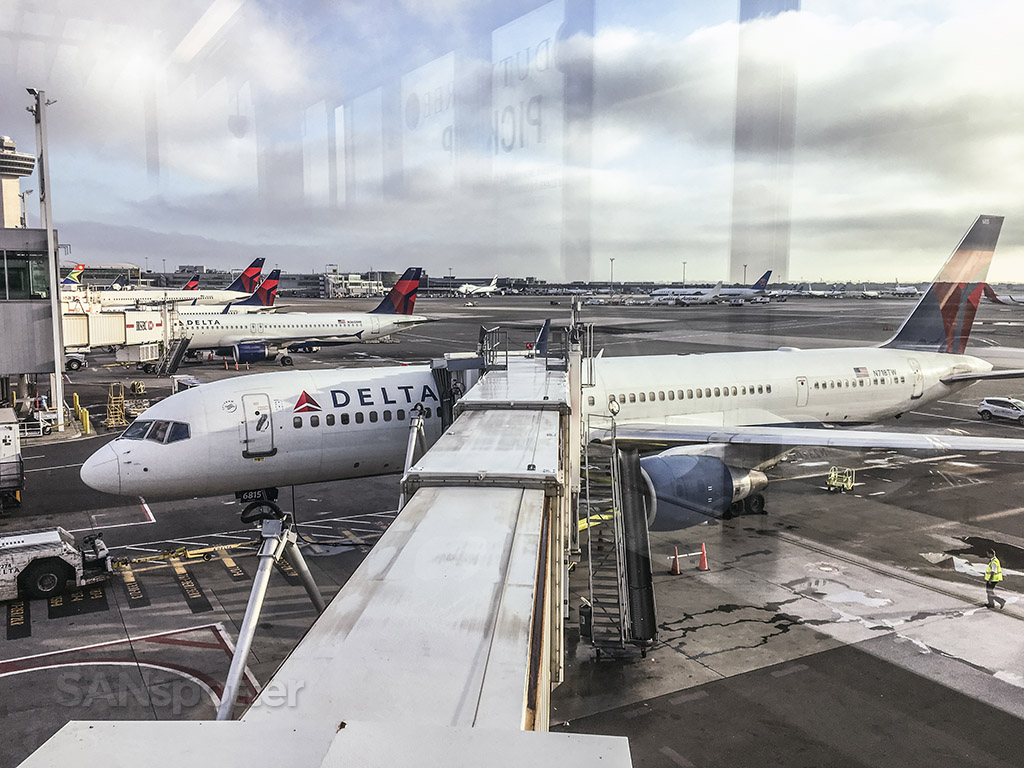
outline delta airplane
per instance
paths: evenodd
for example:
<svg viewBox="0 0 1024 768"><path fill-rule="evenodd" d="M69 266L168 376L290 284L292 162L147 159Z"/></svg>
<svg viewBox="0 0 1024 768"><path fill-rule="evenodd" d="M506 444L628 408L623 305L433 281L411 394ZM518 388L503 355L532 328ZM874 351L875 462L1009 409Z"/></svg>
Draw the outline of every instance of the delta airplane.
<svg viewBox="0 0 1024 768"><path fill-rule="evenodd" d="M181 312L177 319L177 336L189 338L190 351L208 349L241 363L271 360L283 351L307 350L313 347L347 344L371 341L431 321L425 317L412 314L422 268L410 267L380 304L368 313L280 313L256 316L232 314L228 312ZM282 365L292 365L292 358L285 353L281 358Z"/></svg>
<svg viewBox="0 0 1024 768"><path fill-rule="evenodd" d="M259 282L260 273L265 260L257 257L226 289L220 290L198 288L192 289L187 286L183 289L170 290L166 289L126 289L118 291L104 291L99 294L99 302L103 307L118 306L127 306L150 303L183 302L194 304L224 304L248 297L255 289Z"/></svg>
<svg viewBox="0 0 1024 768"><path fill-rule="evenodd" d="M219 310L219 314L248 314L262 312L272 312L279 284L281 269L273 269L269 275L262 280L250 296L240 300L229 303ZM179 304L177 308L178 315L212 314L213 310L210 305Z"/></svg>
<svg viewBox="0 0 1024 768"><path fill-rule="evenodd" d="M489 296L497 291L497 283L496 285L497 276L495 275L487 286L481 286L468 283L461 285L456 291L463 296Z"/></svg>
<svg viewBox="0 0 1024 768"><path fill-rule="evenodd" d="M896 417L951 395L978 379L1024 377L1024 371L992 371L992 364L964 353L1003 217L980 215L892 339L877 347L622 357L593 359L594 386L585 391L584 414L614 414L618 445L636 445L651 453L640 461L646 482L649 519L654 528L682 527L708 517L764 511L765 472L795 446L953 450L1024 451L1024 440L807 427L862 425ZM428 364L393 368L269 373L219 381L181 392L146 409L122 436L97 451L83 465L80 476L89 487L115 494L170 498L219 494L396 472L402 470L411 414L422 407L429 441L441 434L438 406L443 395Z"/></svg>

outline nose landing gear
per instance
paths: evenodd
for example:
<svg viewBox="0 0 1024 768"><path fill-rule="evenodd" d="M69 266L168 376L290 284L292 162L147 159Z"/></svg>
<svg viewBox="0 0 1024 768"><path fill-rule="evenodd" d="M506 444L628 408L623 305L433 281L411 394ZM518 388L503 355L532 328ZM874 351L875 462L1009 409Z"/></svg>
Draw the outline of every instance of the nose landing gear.
<svg viewBox="0 0 1024 768"><path fill-rule="evenodd" d="M259 562L243 621L240 630L217 715L217 720L226 720L231 718L239 685L263 606L272 567L284 555L299 575L306 590L318 613L322 613L326 605L315 583L296 542L297 536L292 515L283 511L273 501L261 500L250 503L241 513L242 523L260 523L262 541L258 556Z"/></svg>

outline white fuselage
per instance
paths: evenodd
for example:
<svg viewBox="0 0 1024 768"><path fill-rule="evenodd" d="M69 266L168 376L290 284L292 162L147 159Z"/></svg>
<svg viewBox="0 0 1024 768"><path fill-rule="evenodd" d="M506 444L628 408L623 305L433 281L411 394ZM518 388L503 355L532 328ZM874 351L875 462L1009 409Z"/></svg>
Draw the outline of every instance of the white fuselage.
<svg viewBox="0 0 1024 768"><path fill-rule="evenodd" d="M89 486L116 494L152 496L202 496L248 489L315 482L401 471L409 433L410 413L417 403L428 409L427 442L440 436L439 396L429 365L373 369L345 369L258 374L205 385L179 393L149 408L137 421L188 424L188 438L170 442L121 437L104 446L83 465L82 476ZM855 348L606 358L594 360L595 384L583 392L584 415L607 415L611 397L618 403L618 422L724 426L872 422L902 413L945 396L967 384L945 385L939 380L951 374L988 371L992 365L974 357L879 348Z"/></svg>
<svg viewBox="0 0 1024 768"><path fill-rule="evenodd" d="M418 404L430 411L425 423L427 440L432 443L440 434L439 396L429 365L374 369L343 369L256 374L184 390L146 410L126 433L142 422L187 424L187 437L176 441L121 437L101 448L83 465L82 476L89 485L108 492L151 497L181 497L211 495L241 490L401 472L409 434L411 415Z"/></svg>
<svg viewBox="0 0 1024 768"><path fill-rule="evenodd" d="M457 289L459 293L465 296L487 296L493 294L497 289L496 283L492 282L491 284L484 286L479 286L471 284L464 284Z"/></svg>
<svg viewBox="0 0 1024 768"><path fill-rule="evenodd" d="M423 322L428 318L409 315L359 313L336 314L324 313L277 313L254 316L217 313L183 313L178 319L178 334L191 338L191 348L207 348L226 347L246 342L289 342L320 339L325 340L360 342L376 339Z"/></svg>
<svg viewBox="0 0 1024 768"><path fill-rule="evenodd" d="M787 350L630 358L605 358L595 361L595 388L584 393L588 413L608 413L608 400L615 395L619 422L717 425L728 426L837 423L860 424L882 420L921 406L964 386L942 384L940 379L953 373L987 371L992 365L974 357L870 347L841 349Z"/></svg>
<svg viewBox="0 0 1024 768"><path fill-rule="evenodd" d="M138 304L177 303L196 303L202 305L225 304L247 298L249 294L234 291L201 289L197 290L145 290L128 289L115 291L102 291L97 294L100 304L105 307L112 306L130 306Z"/></svg>

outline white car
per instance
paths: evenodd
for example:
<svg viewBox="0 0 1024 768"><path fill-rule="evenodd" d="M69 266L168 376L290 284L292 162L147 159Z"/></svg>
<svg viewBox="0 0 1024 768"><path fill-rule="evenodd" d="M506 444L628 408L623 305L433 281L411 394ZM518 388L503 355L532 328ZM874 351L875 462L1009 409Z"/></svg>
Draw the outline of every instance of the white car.
<svg viewBox="0 0 1024 768"><path fill-rule="evenodd" d="M995 417L1015 420L1024 427L1024 402L1013 398L1003 398L993 397L984 399L979 405L977 410L982 419L989 420Z"/></svg>

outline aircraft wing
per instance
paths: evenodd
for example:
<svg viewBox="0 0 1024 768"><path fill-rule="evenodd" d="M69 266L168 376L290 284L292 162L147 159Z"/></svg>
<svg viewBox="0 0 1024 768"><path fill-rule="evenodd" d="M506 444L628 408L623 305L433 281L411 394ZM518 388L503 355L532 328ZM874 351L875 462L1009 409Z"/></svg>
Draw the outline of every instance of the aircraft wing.
<svg viewBox="0 0 1024 768"><path fill-rule="evenodd" d="M1024 439L946 435L904 432L823 428L783 427L734 427L644 424L616 425L614 438L619 445L627 444L639 448L660 449L689 444L738 444L788 447L807 446L842 448L880 448L910 450L953 451L995 451L1024 452ZM604 442L611 442L610 430L592 431L592 438Z"/></svg>
<svg viewBox="0 0 1024 768"><path fill-rule="evenodd" d="M1004 370L995 370L984 372L980 372L957 374L950 375L941 379L942 383L946 384L959 381L994 380L1020 378L1024 378L1024 369L1008 369Z"/></svg>
<svg viewBox="0 0 1024 768"><path fill-rule="evenodd" d="M365 331L361 330L351 334L336 334L328 336L318 337L296 338L284 340L271 340L257 342L272 345L286 346L290 348L309 346L328 346L345 345L362 341L363 332Z"/></svg>
<svg viewBox="0 0 1024 768"><path fill-rule="evenodd" d="M417 325L431 322L435 322L438 318L431 318L423 316L409 315L398 315L388 320L395 325Z"/></svg>

